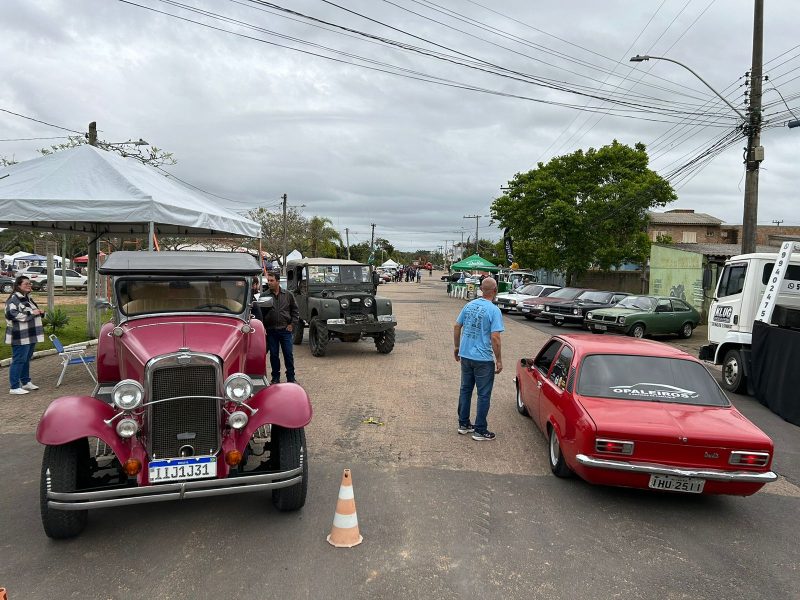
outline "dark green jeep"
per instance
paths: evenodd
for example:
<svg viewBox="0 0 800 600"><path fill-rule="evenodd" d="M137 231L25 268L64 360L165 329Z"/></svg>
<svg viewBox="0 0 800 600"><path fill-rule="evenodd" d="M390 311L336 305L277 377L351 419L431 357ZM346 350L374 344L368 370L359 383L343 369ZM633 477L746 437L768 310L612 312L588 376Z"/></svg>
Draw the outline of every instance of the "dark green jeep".
<svg viewBox="0 0 800 600"><path fill-rule="evenodd" d="M372 267L354 261L322 258L306 258L287 262L287 289L293 293L299 309L300 321L294 332L294 344L301 344L305 327L309 328L309 342L313 356L325 356L329 339L337 338L345 342L357 342L363 338L373 338L378 352L388 355L394 347L396 319L392 312L392 300L376 296L377 282Z"/></svg>

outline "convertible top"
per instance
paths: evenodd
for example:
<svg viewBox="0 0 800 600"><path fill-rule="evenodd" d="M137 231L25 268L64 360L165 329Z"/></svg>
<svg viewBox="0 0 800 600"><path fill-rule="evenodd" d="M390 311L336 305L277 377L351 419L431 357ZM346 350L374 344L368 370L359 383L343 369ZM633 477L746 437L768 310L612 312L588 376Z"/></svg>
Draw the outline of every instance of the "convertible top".
<svg viewBox="0 0 800 600"><path fill-rule="evenodd" d="M109 255L102 266L98 270L100 274L111 275L173 274L180 275L256 275L262 271L255 257L243 252L200 252L182 251L158 252L136 251L118 251Z"/></svg>

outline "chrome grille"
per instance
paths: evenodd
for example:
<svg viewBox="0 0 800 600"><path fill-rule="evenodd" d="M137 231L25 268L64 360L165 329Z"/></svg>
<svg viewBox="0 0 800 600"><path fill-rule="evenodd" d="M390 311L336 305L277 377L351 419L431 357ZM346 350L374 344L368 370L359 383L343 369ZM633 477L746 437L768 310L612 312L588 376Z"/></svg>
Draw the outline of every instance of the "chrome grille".
<svg viewBox="0 0 800 600"><path fill-rule="evenodd" d="M150 398L154 401L170 398L177 399L151 404L150 438L151 456L161 458L169 458L181 456L180 449L187 444L193 448L193 455L209 455L219 450L219 417L215 369L213 365L191 365L187 366L172 366L155 370L152 375L152 388ZM182 396L195 396L190 398Z"/></svg>
<svg viewBox="0 0 800 600"><path fill-rule="evenodd" d="M556 305L550 305L548 312L552 314L557 314L572 315L573 307L571 306L567 307Z"/></svg>
<svg viewBox="0 0 800 600"><path fill-rule="evenodd" d="M616 316L608 315L602 315L602 321L606 322L610 322L613 323L617 321L617 317Z"/></svg>

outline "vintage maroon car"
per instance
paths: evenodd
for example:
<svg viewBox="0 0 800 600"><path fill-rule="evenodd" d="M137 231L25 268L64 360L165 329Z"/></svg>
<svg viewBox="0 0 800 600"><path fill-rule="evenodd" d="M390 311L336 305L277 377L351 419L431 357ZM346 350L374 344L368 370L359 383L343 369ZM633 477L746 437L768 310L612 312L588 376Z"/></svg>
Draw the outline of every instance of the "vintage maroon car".
<svg viewBox="0 0 800 600"><path fill-rule="evenodd" d="M770 470L773 453L773 441L734 408L701 362L676 348L656 342L623 338L600 338L585 333L552 337L534 358L522 358L516 368L516 400L518 412L531 417L547 438L549 464L554 475L564 478L574 472L589 483L688 493L750 495L778 477Z"/></svg>
<svg viewBox="0 0 800 600"><path fill-rule="evenodd" d="M537 297L524 300L519 307L519 311L527 320L535 320L538 318L545 318L543 312L545 306L563 303L570 302L585 292L592 291L584 288L564 287L557 290L546 297Z"/></svg>
<svg viewBox="0 0 800 600"><path fill-rule="evenodd" d="M262 271L254 258L246 254L206 252L115 252L109 256L99 273L111 276L114 293L114 320L101 329L97 353L98 384L92 395L61 397L52 402L41 417L36 439L45 446L41 475L41 515L46 535L57 539L76 536L84 529L89 509L141 503L272 490L272 503L280 510L296 510L304 505L309 480L304 428L310 421L313 409L303 388L293 383L270 385L266 381L265 334L261 321L251 318L251 282ZM270 306L269 298L259 302L265 310Z"/></svg>

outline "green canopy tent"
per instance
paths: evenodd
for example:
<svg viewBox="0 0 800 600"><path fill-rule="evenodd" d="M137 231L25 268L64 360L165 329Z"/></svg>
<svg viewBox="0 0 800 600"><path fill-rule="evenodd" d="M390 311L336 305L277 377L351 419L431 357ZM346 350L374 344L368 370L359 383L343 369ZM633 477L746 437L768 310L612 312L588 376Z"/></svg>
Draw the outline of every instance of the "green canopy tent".
<svg viewBox="0 0 800 600"><path fill-rule="evenodd" d="M496 266L490 262L476 254L474 254L451 265L451 270L460 271L470 271L474 270L483 271L496 272L500 270L500 267Z"/></svg>

